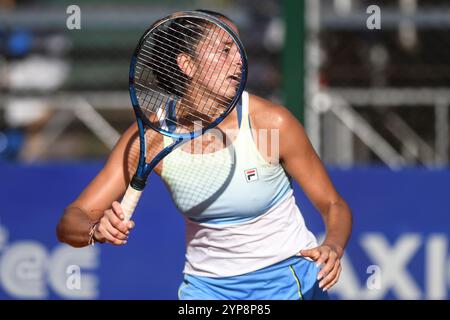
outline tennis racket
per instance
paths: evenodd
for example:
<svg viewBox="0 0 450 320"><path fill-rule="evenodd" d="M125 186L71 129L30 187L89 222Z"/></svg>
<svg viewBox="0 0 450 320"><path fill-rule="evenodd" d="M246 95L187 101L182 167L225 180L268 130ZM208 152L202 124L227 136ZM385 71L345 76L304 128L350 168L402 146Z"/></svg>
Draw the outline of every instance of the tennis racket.
<svg viewBox="0 0 450 320"><path fill-rule="evenodd" d="M132 178L121 203L126 221L131 218L144 188L149 174L158 163L174 149L195 138L221 123L234 108L244 90L247 78L247 57L240 39L230 27L220 19L206 13L194 11L186 11L173 14L154 23L142 36L131 59L129 78L129 92L137 123L139 138L139 159L136 172ZM146 132L148 128L173 139L171 144L164 148L151 160L146 159L147 151Z"/></svg>

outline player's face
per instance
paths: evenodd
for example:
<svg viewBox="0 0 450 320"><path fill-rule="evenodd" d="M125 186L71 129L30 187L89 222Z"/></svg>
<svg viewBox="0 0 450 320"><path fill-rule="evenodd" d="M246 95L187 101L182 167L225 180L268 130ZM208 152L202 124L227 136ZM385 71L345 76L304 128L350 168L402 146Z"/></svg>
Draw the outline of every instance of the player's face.
<svg viewBox="0 0 450 320"><path fill-rule="evenodd" d="M195 62L196 66L196 71L193 76L193 82L201 86L201 90L207 94L216 95L227 98L232 98L236 93L241 75L241 60L240 53L237 46L229 35L221 28L215 26L208 30L199 43L197 49ZM228 22L228 25L237 32L236 27Z"/></svg>

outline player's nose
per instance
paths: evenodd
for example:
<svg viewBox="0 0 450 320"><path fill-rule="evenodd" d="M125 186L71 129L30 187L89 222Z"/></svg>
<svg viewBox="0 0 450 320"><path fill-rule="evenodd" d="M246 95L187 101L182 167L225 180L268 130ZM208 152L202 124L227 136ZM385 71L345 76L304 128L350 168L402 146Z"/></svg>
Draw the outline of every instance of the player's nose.
<svg viewBox="0 0 450 320"><path fill-rule="evenodd" d="M233 56L233 65L237 67L241 67L242 65L242 61L241 57L240 52L237 51Z"/></svg>

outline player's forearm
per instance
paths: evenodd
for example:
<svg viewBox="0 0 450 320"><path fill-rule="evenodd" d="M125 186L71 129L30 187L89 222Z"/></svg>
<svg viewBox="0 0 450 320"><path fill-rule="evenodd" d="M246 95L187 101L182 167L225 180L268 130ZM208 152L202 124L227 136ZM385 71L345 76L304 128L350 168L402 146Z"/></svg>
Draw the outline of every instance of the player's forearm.
<svg viewBox="0 0 450 320"><path fill-rule="evenodd" d="M350 209L345 201L341 200L330 204L327 213L323 215L326 228L326 235L325 239L323 243L325 245L333 246L337 250L339 255L342 256L344 250L349 238L351 234L352 226L352 214Z"/></svg>
<svg viewBox="0 0 450 320"><path fill-rule="evenodd" d="M79 208L75 207L68 207L65 211L63 216L58 224L56 231L59 241L66 243L74 247L83 247L89 245L89 232L91 228L95 221L91 220L85 212Z"/></svg>

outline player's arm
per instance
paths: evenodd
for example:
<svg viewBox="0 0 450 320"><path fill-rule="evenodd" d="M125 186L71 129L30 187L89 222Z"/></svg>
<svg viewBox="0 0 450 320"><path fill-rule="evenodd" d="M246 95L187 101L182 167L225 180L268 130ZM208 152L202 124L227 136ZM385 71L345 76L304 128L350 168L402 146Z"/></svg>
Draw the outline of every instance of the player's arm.
<svg viewBox="0 0 450 320"><path fill-rule="evenodd" d="M105 165L98 174L82 192L75 201L67 206L62 217L57 226L57 236L60 241L75 247L82 247L88 245L89 239L89 231L93 225L98 224L95 228L95 239L101 242L108 242L118 245L126 243L127 236L134 223L130 220L126 226L122 221L123 212L118 201L123 195L130 180L130 173L135 169L137 160L129 156L123 156L137 154L137 152L130 152L130 149L138 148L137 127L134 125L127 130L120 139L114 148Z"/></svg>
<svg viewBox="0 0 450 320"><path fill-rule="evenodd" d="M257 128L279 128L279 157L284 168L299 184L308 197L321 214L326 228L326 236L324 242L319 247L308 250L302 250L302 255L310 257L318 264L324 265L319 274L323 279L320 283L321 287L327 289L337 282L341 268L340 259L351 233L352 221L351 210L345 201L338 193L334 187L321 161L312 146L301 123L284 107L266 102L259 102L265 105L254 119L258 122Z"/></svg>

